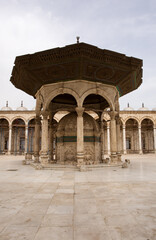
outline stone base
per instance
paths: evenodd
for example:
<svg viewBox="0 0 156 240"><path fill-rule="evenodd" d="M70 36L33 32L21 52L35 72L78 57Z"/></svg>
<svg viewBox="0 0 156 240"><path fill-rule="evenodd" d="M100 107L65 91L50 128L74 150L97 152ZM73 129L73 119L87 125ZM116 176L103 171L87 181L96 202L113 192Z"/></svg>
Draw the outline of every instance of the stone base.
<svg viewBox="0 0 156 240"><path fill-rule="evenodd" d="M39 156L38 155L34 155L34 161L35 163L39 163Z"/></svg>
<svg viewBox="0 0 156 240"><path fill-rule="evenodd" d="M77 166L79 167L84 164L84 154L82 153L77 153Z"/></svg>
<svg viewBox="0 0 156 240"><path fill-rule="evenodd" d="M26 153L25 154L25 160L32 160L32 154Z"/></svg>
<svg viewBox="0 0 156 240"><path fill-rule="evenodd" d="M118 162L121 162L121 157L122 155L121 154L117 154L118 160Z"/></svg>
<svg viewBox="0 0 156 240"><path fill-rule="evenodd" d="M118 155L115 154L113 155L114 154L110 155L111 163L117 163L118 161Z"/></svg>
<svg viewBox="0 0 156 240"><path fill-rule="evenodd" d="M41 160L41 165L43 165L43 166L48 164L48 162L49 156L47 154L43 154L40 156Z"/></svg>
<svg viewBox="0 0 156 240"><path fill-rule="evenodd" d="M83 159L78 159L77 162L77 166L79 167L83 165L84 165L84 163Z"/></svg>

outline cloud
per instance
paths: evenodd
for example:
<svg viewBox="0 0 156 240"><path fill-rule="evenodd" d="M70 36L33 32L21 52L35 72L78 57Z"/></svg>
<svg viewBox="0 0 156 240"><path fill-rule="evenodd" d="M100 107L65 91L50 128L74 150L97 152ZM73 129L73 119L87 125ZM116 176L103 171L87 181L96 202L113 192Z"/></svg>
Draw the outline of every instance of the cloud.
<svg viewBox="0 0 156 240"><path fill-rule="evenodd" d="M0 46L1 57L0 58L1 88L0 92L1 96L0 107L4 105L7 99L14 108L20 104L20 100L24 100L25 104L30 108L34 107L35 102L31 97L14 87L9 81L14 61L16 56L35 52L57 47L61 47L76 42L76 36L80 35L80 40L94 45L100 47L123 53L128 56L132 56L142 58L144 62L144 78L142 86L137 90L130 94L121 98L121 106L125 106L127 102L133 101L133 99L140 99L134 103L138 107L139 101L143 101L152 108L156 106L154 90L156 92L155 79L156 71L155 67L156 57L156 31L156 2L153 0L134 0L130 1L120 0L86 0L82 1L70 0L31 0L1 0L0 17L0 27L1 31Z"/></svg>

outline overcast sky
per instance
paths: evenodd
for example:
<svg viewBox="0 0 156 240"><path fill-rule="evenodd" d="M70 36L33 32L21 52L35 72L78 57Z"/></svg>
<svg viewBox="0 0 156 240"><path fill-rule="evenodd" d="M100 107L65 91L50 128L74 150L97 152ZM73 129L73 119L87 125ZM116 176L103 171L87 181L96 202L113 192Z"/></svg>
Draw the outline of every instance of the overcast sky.
<svg viewBox="0 0 156 240"><path fill-rule="evenodd" d="M7 100L9 101L9 106L15 109L20 105L21 100L24 100L24 106L31 110L35 105L35 100L27 94L15 88L10 81L11 74L15 58L17 56L63 46L76 43L76 36L80 36L80 42L85 42L96 46L103 49L107 49L119 52L131 56L143 59L143 83L137 90L120 98L120 108L123 109L129 103L131 107L138 109L143 102L149 109L156 107L156 0L78 0L0 0L0 108L4 106Z"/></svg>

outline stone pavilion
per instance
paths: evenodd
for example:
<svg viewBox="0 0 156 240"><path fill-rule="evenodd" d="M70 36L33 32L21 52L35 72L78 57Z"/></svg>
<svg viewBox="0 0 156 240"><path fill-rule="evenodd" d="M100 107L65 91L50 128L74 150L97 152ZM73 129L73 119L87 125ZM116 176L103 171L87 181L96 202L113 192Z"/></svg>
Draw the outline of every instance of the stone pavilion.
<svg viewBox="0 0 156 240"><path fill-rule="evenodd" d="M120 131L121 125L121 121L119 113L119 97L124 95L138 88L142 82L142 60L132 57L127 57L126 55L103 49L84 43L78 43L70 45L61 48L57 48L31 54L16 57L11 78L11 82L18 88L36 98L35 119L34 158L36 162L40 161L42 165L55 162L63 164L68 163L80 166L84 164L98 164L104 160L105 147L105 132L104 115L108 115L107 121L110 125L110 159L112 163L116 163L121 160L121 135ZM65 116L57 123L55 117L61 111Z"/></svg>

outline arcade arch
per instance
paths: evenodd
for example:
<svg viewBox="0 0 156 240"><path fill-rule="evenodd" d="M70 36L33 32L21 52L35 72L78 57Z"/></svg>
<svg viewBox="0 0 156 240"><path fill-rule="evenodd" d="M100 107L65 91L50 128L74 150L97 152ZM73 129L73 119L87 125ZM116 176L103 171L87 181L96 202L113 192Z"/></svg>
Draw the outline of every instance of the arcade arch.
<svg viewBox="0 0 156 240"><path fill-rule="evenodd" d="M25 124L24 120L20 118L17 118L12 121L12 141L11 152L14 152L15 156L17 154L24 154L25 150L26 152L25 145Z"/></svg>
<svg viewBox="0 0 156 240"><path fill-rule="evenodd" d="M9 124L8 120L4 119L6 118L1 118L0 121L0 154L6 154L4 153L8 152L9 136Z"/></svg>
<svg viewBox="0 0 156 240"><path fill-rule="evenodd" d="M143 153L153 153L154 151L154 133L153 128L154 130L154 125L152 120L148 118L146 118L142 120L141 125L141 133L142 145L142 149Z"/></svg>

